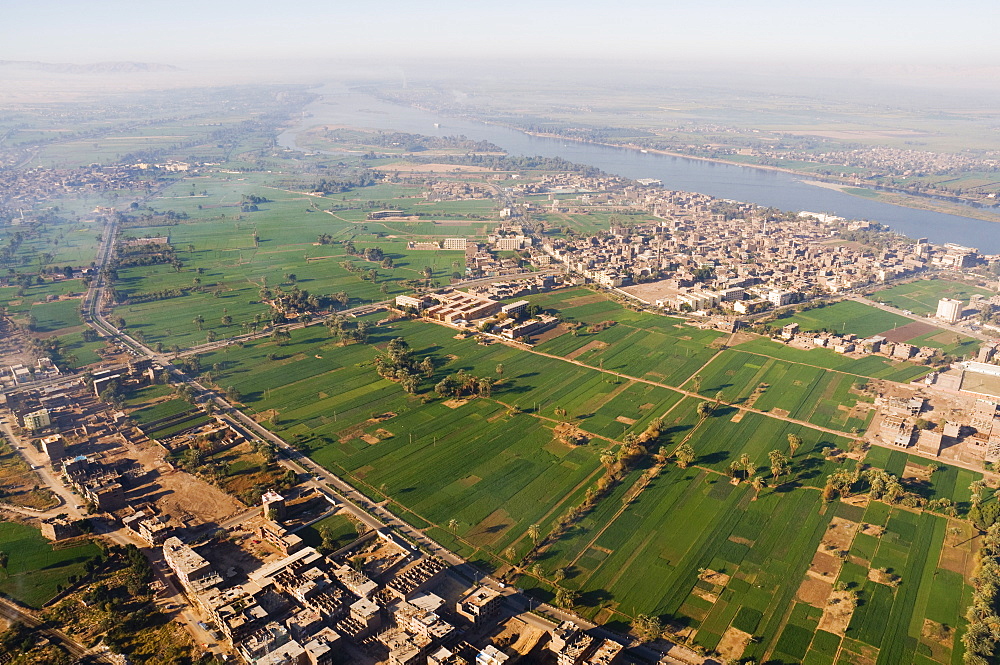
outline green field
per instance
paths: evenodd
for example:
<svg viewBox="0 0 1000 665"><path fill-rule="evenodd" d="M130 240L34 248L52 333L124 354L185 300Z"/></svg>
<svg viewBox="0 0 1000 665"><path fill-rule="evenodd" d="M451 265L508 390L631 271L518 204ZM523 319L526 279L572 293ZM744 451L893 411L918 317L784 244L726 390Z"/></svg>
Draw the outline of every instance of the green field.
<svg viewBox="0 0 1000 665"><path fill-rule="evenodd" d="M778 412L795 419L846 432L854 428L861 429L867 424L871 412L866 409L851 412L860 397L855 387L868 383L865 379L858 376L727 349L700 371L699 392L707 397L716 397L721 391L724 401L736 404L747 405L759 410ZM696 389L692 380L686 387ZM768 387L760 390L761 383Z"/></svg>
<svg viewBox="0 0 1000 665"><path fill-rule="evenodd" d="M798 323L801 331L827 331L839 334L851 333L864 337L870 337L909 323L911 319L875 308L855 301L845 300L833 304L794 313L790 316L783 316L771 324L771 328L780 328L791 323Z"/></svg>
<svg viewBox="0 0 1000 665"><path fill-rule="evenodd" d="M482 223L474 229L448 222L425 221L392 223L368 222L360 206L382 186L362 188L342 198L324 199L262 185L258 179L219 175L198 181L206 197L183 197L186 185L180 181L164 193L181 195L163 204L190 215L189 219L171 227L129 228L128 233L139 237L167 234L183 265L178 271L166 265L136 267L120 270L115 289L125 298L137 300L148 294L173 289L190 288L188 295L121 306L115 310L132 330L141 331L149 343L186 346L204 342L209 331L221 337L237 334L256 316L268 321L272 312L259 296L262 288L290 290L295 287L323 297L346 291L350 299L349 306L384 300L411 290L402 282L422 278L425 267L431 267L434 282L448 285L454 272L464 273L464 253L459 251L414 251L406 249L406 240L437 239L458 235L483 235L489 230ZM347 254L341 243L351 241L358 251L377 247L394 262L391 268ZM425 211L457 215L481 202L462 201L437 203ZM257 212L240 213L239 198L250 193L270 198ZM376 282L360 279L360 272L351 273L341 265L349 261L361 271L377 270ZM313 204L326 207L335 204L360 207L327 215ZM322 245L316 241L321 233L333 237L333 243ZM221 322L222 315L231 315L233 322L225 327ZM200 329L193 321L200 315L205 320ZM409 197L395 200L418 206ZM295 274L294 284L287 276Z"/></svg>
<svg viewBox="0 0 1000 665"><path fill-rule="evenodd" d="M757 502L745 484L734 487L725 478L702 468L680 469L670 466L635 499L623 502L623 493L614 493L538 559L548 573L557 568L567 571L564 587L578 592L578 611L624 629L635 613L658 614L706 648L715 649L731 627L759 637L741 655L770 663L849 662L854 642L860 643L886 665L914 661L915 653L929 656L925 662L951 663L961 649L959 639L964 607L971 590L955 567L971 560L973 546L966 541L970 527L939 516L872 503L867 509L836 503L824 509L815 490L764 490ZM827 597L837 581L859 596L844 639L819 627ZM814 561L835 519L850 520L850 557L842 563L833 556ZM903 581L895 588L868 580L868 568L885 568ZM938 644L922 633L925 619L949 627L948 640ZM519 581L543 599L552 598L549 588L526 576ZM859 533L858 522L885 528L879 537ZM705 579L699 572L706 570L727 576ZM806 575L811 566L826 573L818 578ZM946 528L958 528L947 543Z"/></svg>
<svg viewBox="0 0 1000 665"><path fill-rule="evenodd" d="M333 514L295 532L303 541L306 546L319 547L323 544L323 534L325 530L328 534L328 542L333 545L333 549L338 549L347 545L354 541L359 536L353 522L345 516L340 514Z"/></svg>
<svg viewBox="0 0 1000 665"><path fill-rule="evenodd" d="M806 524L806 567L830 516L820 518L818 489L838 466L819 455L824 447L848 448L848 439L784 420L790 418L844 432L866 425L868 410L850 411L862 398L854 389L872 375L895 377L921 374L925 369L877 358L851 360L830 352L800 351L760 338L723 351L706 347L720 335L678 326L677 320L629 311L578 289L533 297L537 303L588 325L613 318L619 323L599 333L564 334L528 352L501 345L483 346L436 325L406 320L379 327L371 340L378 349L392 337L403 336L418 355L431 354L438 369L422 386L426 391L445 373L462 369L474 375L495 375L498 363L505 369L493 396L454 406L407 395L396 384L378 378L370 366L373 346L335 344L319 326L295 332L287 348L264 340L202 356L202 366L219 365L213 376L219 385L237 387L248 410L267 416L273 429L308 452L311 457L374 496L388 495L401 515L470 559L493 569L499 565L498 554L509 546L526 553L526 527L537 523L545 534L561 512L578 502L601 471L599 452L629 432L639 433L653 416L663 416L665 429L659 444L670 448L685 439L695 449L697 467L683 472L671 466L633 504L649 508L665 543L691 537L711 564L732 523L745 513L774 516L771 528L748 516L774 549L788 546L779 536L779 524ZM632 505L614 520L625 493L638 477L634 472L539 561L549 575L557 567L609 560L607 567L573 576L584 613L595 617L609 597L625 615L647 611L697 618L698 599L686 599L677 584L688 584L701 559L673 572L653 589L622 573L631 566L658 570L662 559L671 571L675 559L660 552L641 563L631 555L662 541L641 544L651 530L634 521ZM760 502L750 502L746 485L735 488L721 475L732 461L746 453L766 476L769 450L787 451L788 434L797 434L804 442L780 491L765 490ZM742 412L725 404L706 420L696 415L697 400L660 386L610 374L635 368L647 378L651 369L692 390L688 377L700 369L700 392L710 400L721 390L725 401L746 406L760 382L770 387L755 397L752 408L779 416ZM800 547L777 556L772 548L759 551L759 562L783 559L788 569L771 571L774 588L756 602L761 613L775 610L766 601L794 568L803 573ZM661 526L696 498L708 513L691 520L712 530L688 535ZM552 426L568 419L593 439L590 445L571 448L554 440ZM571 353L597 339L606 357L602 373L599 358L577 355L586 366L547 356ZM692 362L659 373L659 368L685 357L701 336ZM628 358L640 337L657 341ZM779 637L780 615L765 634ZM777 591L787 606L795 589ZM934 482L948 485L948 472L939 471ZM604 549L623 552L620 560L608 556ZM727 616L731 620L742 605L735 603ZM610 523L596 544L588 541ZM507 406L516 404L524 413L513 415ZM651 354L662 361L642 363ZM629 545L625 533L640 542ZM709 630L700 639L712 643Z"/></svg>
<svg viewBox="0 0 1000 665"><path fill-rule="evenodd" d="M0 550L9 556L7 565L0 570L0 592L32 607L39 608L58 593L58 587L70 584L69 579L83 576L87 562L95 559L100 553L100 549L90 541L75 546L55 548L36 528L9 522L0 522Z"/></svg>
<svg viewBox="0 0 1000 665"><path fill-rule="evenodd" d="M950 298L962 300L968 302L971 296L976 294L988 297L996 294L992 291L962 282L940 279L922 279L876 292L872 298L901 309L908 310L920 315L932 315L936 313L938 301L943 298Z"/></svg>

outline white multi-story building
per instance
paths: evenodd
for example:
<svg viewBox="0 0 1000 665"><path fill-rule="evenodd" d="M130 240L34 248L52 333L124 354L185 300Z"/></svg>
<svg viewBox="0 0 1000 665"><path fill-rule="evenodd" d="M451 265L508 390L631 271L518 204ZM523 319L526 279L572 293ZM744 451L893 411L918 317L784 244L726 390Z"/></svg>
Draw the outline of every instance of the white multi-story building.
<svg viewBox="0 0 1000 665"><path fill-rule="evenodd" d="M961 317L964 306L963 301L949 298L943 298L939 300L936 315L936 317L950 324L956 323Z"/></svg>

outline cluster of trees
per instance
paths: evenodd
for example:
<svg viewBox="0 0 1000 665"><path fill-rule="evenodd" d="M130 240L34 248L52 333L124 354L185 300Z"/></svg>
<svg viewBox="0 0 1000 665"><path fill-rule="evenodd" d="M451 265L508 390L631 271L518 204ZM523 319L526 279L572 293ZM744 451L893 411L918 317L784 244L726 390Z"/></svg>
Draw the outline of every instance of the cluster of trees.
<svg viewBox="0 0 1000 665"><path fill-rule="evenodd" d="M133 245L125 245L120 243L116 246L114 263L114 267L118 268L136 266L145 266L161 264L173 264L179 260L174 247L168 243L148 243ZM123 240L135 239L127 236Z"/></svg>
<svg viewBox="0 0 1000 665"><path fill-rule="evenodd" d="M146 212L139 214L128 214L120 211L115 213L120 228L164 226L170 226L177 225L179 221L187 220L190 216L185 212L178 212L170 210L159 212L151 208L147 207ZM137 203L133 203L131 209L133 212L141 210Z"/></svg>
<svg viewBox="0 0 1000 665"><path fill-rule="evenodd" d="M338 341L347 342L367 343L369 335L375 326L370 322L365 320L361 320L354 322L350 322L341 315L334 315L327 318L324 322L328 330L329 335L338 339Z"/></svg>
<svg viewBox="0 0 1000 665"><path fill-rule="evenodd" d="M340 267L349 272L357 275L363 281L371 281L376 284L378 277L377 269L365 269L360 267L351 261L345 261L340 263Z"/></svg>
<svg viewBox="0 0 1000 665"><path fill-rule="evenodd" d="M73 354L64 355L64 351L60 339L56 337L52 337L44 339L33 338L30 343L30 347L35 354L40 357L46 356L62 371L66 370L68 366L74 363L78 360L77 356Z"/></svg>
<svg viewBox="0 0 1000 665"><path fill-rule="evenodd" d="M307 311L314 311L332 306L336 303L343 302L339 294L332 296L311 294L307 291L293 285L291 289L286 291L279 285L273 290L265 287L260 290L259 295L261 300L269 303L276 311L286 315L292 313L296 314ZM296 277L293 273L286 276L289 280L294 282Z"/></svg>
<svg viewBox="0 0 1000 665"><path fill-rule="evenodd" d="M248 195L244 194L241 198L240 206L241 208L241 212L255 212L259 210L259 205L263 203L268 203L271 201L264 197L252 194Z"/></svg>
<svg viewBox="0 0 1000 665"><path fill-rule="evenodd" d="M971 505L967 517L979 531L986 531L1000 520L1000 502L984 503L986 490L989 486L981 479L972 482L969 487Z"/></svg>
<svg viewBox="0 0 1000 665"><path fill-rule="evenodd" d="M900 503L906 506L915 507L921 505L922 501L917 496L907 492L897 478L883 469L874 467L863 469L860 465L853 470L841 469L827 477L827 481L821 495L824 502L830 502L839 497L863 491L867 491L871 499L884 501L888 503Z"/></svg>
<svg viewBox="0 0 1000 665"><path fill-rule="evenodd" d="M382 174L376 171L360 171L357 175L338 180L323 178L311 186L312 193L320 193L327 195L338 193L345 193L355 188L372 186L382 179Z"/></svg>
<svg viewBox="0 0 1000 665"><path fill-rule="evenodd" d="M25 235L22 231L17 231L10 236L7 243L2 247L0 247L0 264L5 265L12 265L18 250L25 240Z"/></svg>
<svg viewBox="0 0 1000 665"><path fill-rule="evenodd" d="M477 377L460 369L457 373L446 376L437 383L434 389L437 394L443 397L460 397L465 395L487 397L491 395L495 381L490 377Z"/></svg>
<svg viewBox="0 0 1000 665"><path fill-rule="evenodd" d="M430 356L418 359L408 344L402 337L391 339L387 346L385 355L376 356L374 361L376 370L380 377L399 382L407 393L415 394L418 390L421 378L430 378L434 372L434 363Z"/></svg>

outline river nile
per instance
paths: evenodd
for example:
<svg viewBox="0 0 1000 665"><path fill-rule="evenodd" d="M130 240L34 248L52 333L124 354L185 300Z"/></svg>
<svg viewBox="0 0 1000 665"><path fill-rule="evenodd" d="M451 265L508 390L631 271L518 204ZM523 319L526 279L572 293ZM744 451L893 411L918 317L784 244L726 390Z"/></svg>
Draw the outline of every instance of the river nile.
<svg viewBox="0 0 1000 665"><path fill-rule="evenodd" d="M332 86L316 91L323 97L306 107L307 117L297 126L282 134L277 141L284 147L297 148L295 141L298 132L318 124L334 124L428 135L449 136L462 134L472 139L489 141L518 156L560 157L570 161L596 167L608 173L630 178L656 178L667 188L694 192L793 211L805 210L838 215L850 219L865 219L886 224L897 231L913 238L926 237L935 243L951 242L977 247L984 253L1000 253L1000 224L971 218L903 207L857 197L802 182L803 178L794 174L605 146L530 136L512 129L440 115L422 110L386 103L367 95Z"/></svg>

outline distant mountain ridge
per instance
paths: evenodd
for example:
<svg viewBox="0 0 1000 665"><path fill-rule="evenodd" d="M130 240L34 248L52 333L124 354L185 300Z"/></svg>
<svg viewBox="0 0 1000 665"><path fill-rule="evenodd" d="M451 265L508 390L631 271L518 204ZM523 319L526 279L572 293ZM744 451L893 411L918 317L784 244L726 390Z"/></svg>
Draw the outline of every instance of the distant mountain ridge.
<svg viewBox="0 0 1000 665"><path fill-rule="evenodd" d="M34 61L20 61L0 60L0 68L17 68L54 73L82 74L133 73L164 72L182 71L177 67L167 64L121 61L112 61L87 64L53 63Z"/></svg>

